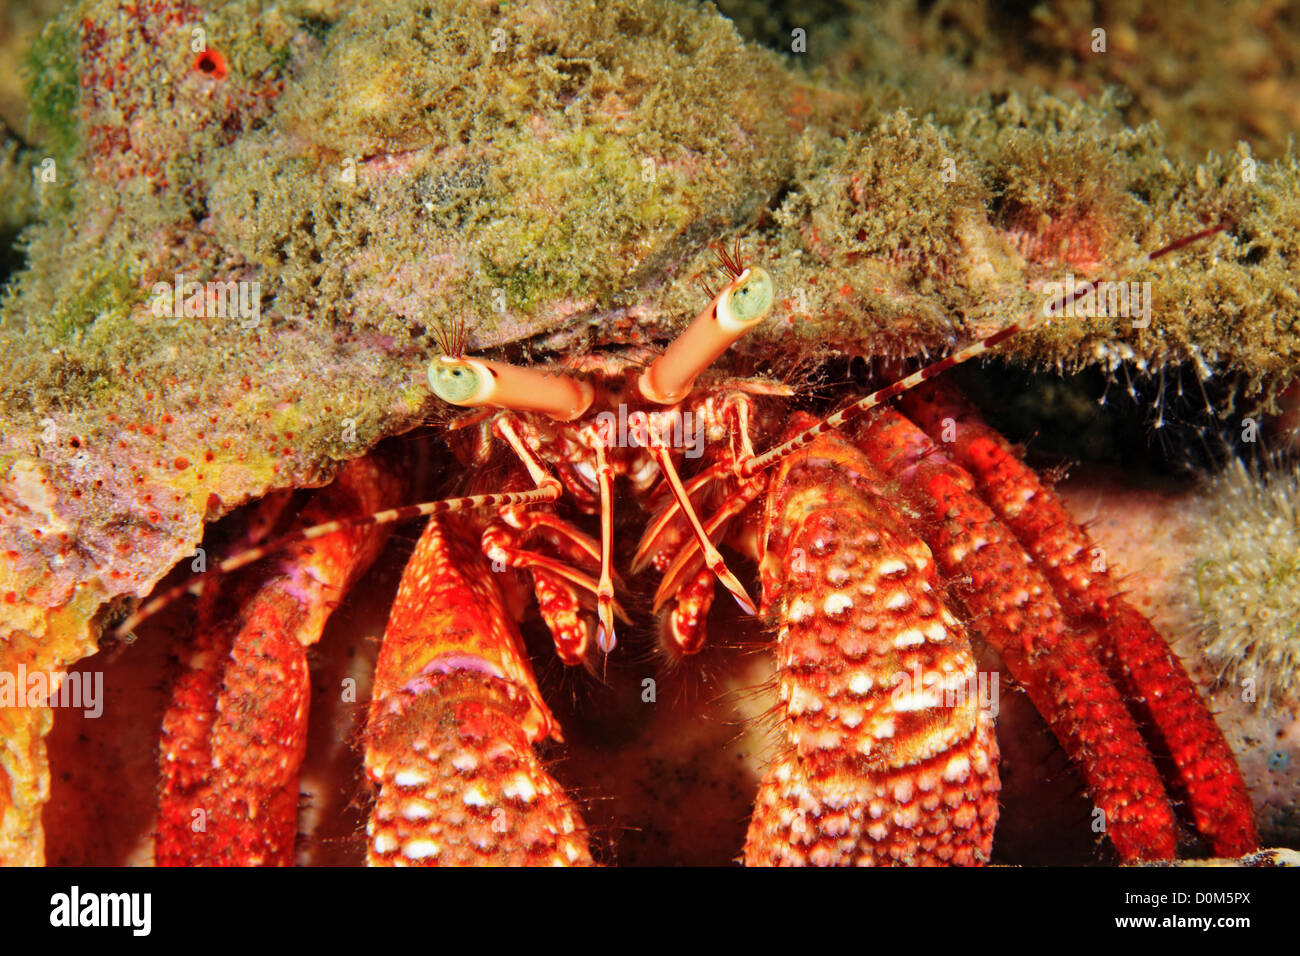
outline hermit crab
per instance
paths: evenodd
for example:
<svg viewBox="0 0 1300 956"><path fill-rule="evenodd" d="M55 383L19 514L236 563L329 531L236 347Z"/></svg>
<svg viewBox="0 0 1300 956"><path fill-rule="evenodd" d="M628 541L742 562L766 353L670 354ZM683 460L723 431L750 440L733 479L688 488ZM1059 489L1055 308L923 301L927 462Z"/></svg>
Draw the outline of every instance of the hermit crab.
<svg viewBox="0 0 1300 956"><path fill-rule="evenodd" d="M1172 791L1185 799L1196 827L1218 855L1241 856L1257 846L1249 799L1230 750L1181 666L1146 619L1127 604L1084 533L1002 438L938 375L1036 322L1047 321L1092 288L1088 283L1045 306L1043 311L820 418L782 411L789 392L769 380L712 378L709 365L770 312L771 276L718 249L727 284L677 339L652 361L607 358L583 377L465 356L463 327L446 329L427 376L438 399L474 410L451 427L478 432L470 454L477 494L318 523L222 562L223 573L283 551L278 569L256 585L236 585L239 624L203 629L165 721L157 858L160 863L284 863L292 860L308 695L304 644L320 634L320 619L374 554L383 523L429 515L398 589L380 650L365 742L367 774L377 789L367 828L371 864L591 863L581 811L540 763L532 745L562 733L533 676L515 621L527 603L517 572L525 572L559 659L576 666L616 652L618 601L613 512L620 478L650 516L629 570L656 569L660 644L674 658L699 652L717 579L748 614L761 613L775 629L782 747L764 775L743 849L747 864L979 864L989 860L998 812L998 749L987 701L981 699L968 628L994 648L1082 771L1108 837L1125 861L1174 858L1178 822L1138 720L1173 759ZM345 503L371 509L392 490L369 459L349 468L298 521ZM757 605L718 549L724 543L753 562L762 588ZM1225 228L1218 225L1143 257L1132 269ZM124 633L191 584L160 597L121 627ZM574 521L582 513L599 515L599 539L589 537ZM696 421L705 447L681 448ZM514 463L488 469L503 444ZM941 582L966 580L959 593Z"/></svg>
<svg viewBox="0 0 1300 956"><path fill-rule="evenodd" d="M1015 364L1066 370L1088 366L1287 374L1291 239L1281 222L1295 171L1240 154L1185 164L1112 107L1036 94L904 91L893 77L821 79L791 55L747 42L711 7L650 0L499 5L457 0L302 5L82 0L41 38L37 94L55 151L22 269L0 303L0 344L17 366L0 384L0 678L24 668L61 678L102 675L113 697L100 722L79 722L51 697L0 708L0 858L7 862L307 863L326 862L637 862L607 786L569 778L564 761L619 716L594 707L585 727L568 713L630 676L678 690L750 639L777 671L748 696L770 700L771 741L734 811L698 807L741 821L714 862L986 862L1001 794L1042 767L1010 754L1017 736L1003 714L1000 762L984 680L1001 662L1063 744L1096 806L1085 854L1103 837L1119 859L1170 858L1189 823L1219 856L1254 845L1249 802L1222 736L1159 635L1119 597L1120 578L1013 451L955 393L947 371L1014 338ZM1120 268L1157 275L1159 323L1061 316L1098 290L1086 283L1043 303L1044 284L1074 273L1116 280L1115 263L1184 234L1198 252L1174 257L1182 239ZM719 257L726 287L696 294L713 236L743 237ZM598 756L622 779L658 758L610 744ZM359 764L322 779L310 765L323 750ZM385 601L375 568L398 593L384 623L360 620ZM869 372L836 380L836 363L866 360ZM357 722L304 742L340 714Z"/></svg>

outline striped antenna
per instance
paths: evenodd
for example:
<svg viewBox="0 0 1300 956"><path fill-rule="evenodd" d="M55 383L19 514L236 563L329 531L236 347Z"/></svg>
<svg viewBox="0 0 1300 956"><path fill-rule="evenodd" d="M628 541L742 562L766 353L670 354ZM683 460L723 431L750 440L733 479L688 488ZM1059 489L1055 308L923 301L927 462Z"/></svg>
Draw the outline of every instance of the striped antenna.
<svg viewBox="0 0 1300 956"><path fill-rule="evenodd" d="M836 412L772 449L743 463L739 470L741 477L748 478L775 464L793 452L807 445L819 436L861 417L874 408L948 370L990 351L1008 338L1046 325L1067 307L1096 289L1097 280L1089 280L1075 286L1071 292L1050 304L1040 312L1031 312L1025 318L963 348L879 390ZM1176 240L1150 253L1136 257L1120 268L1115 278L1123 278L1145 267L1154 261L1196 242L1228 229L1233 222L1225 221L1214 226Z"/></svg>
<svg viewBox="0 0 1300 956"><path fill-rule="evenodd" d="M210 572L192 577L146 602L113 630L113 637L123 641L132 640L131 634L140 624L186 594L199 594L210 575L228 574L295 545L324 537L350 527L388 524L430 515L450 513L476 508L490 508L557 501L560 495L559 481L550 479L545 486L528 491L470 496L409 505L383 511L343 518L295 531L262 545L242 551L218 563Z"/></svg>

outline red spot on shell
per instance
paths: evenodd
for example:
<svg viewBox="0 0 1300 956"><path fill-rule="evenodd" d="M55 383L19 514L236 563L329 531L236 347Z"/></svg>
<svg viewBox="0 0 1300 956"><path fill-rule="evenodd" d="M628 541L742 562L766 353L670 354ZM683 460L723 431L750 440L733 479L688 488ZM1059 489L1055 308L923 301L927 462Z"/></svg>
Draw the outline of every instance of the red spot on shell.
<svg viewBox="0 0 1300 956"><path fill-rule="evenodd" d="M174 467L178 470L184 470L188 468L190 463L186 458L178 456L175 459L173 463Z"/></svg>
<svg viewBox="0 0 1300 956"><path fill-rule="evenodd" d="M192 66L195 71L216 80L224 79L228 73L227 65L223 55L214 50L205 50L197 55L194 60Z"/></svg>

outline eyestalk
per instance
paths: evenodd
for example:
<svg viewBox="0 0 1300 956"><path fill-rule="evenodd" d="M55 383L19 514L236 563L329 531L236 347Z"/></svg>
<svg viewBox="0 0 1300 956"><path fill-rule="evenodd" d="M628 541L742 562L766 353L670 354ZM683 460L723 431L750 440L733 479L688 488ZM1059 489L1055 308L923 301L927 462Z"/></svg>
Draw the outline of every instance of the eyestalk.
<svg viewBox="0 0 1300 956"><path fill-rule="evenodd" d="M697 377L742 336L760 323L770 311L774 298L774 284L769 274L758 266L743 270L701 311L688 327L639 378L640 391L647 400L662 404L673 404L682 400L690 392Z"/></svg>
<svg viewBox="0 0 1300 956"><path fill-rule="evenodd" d="M563 374L543 372L488 360L440 355L431 362L428 369L428 381L433 392L444 401L462 407L494 406L517 411L536 411L562 422L572 421L586 413L594 398L594 389L590 384Z"/></svg>

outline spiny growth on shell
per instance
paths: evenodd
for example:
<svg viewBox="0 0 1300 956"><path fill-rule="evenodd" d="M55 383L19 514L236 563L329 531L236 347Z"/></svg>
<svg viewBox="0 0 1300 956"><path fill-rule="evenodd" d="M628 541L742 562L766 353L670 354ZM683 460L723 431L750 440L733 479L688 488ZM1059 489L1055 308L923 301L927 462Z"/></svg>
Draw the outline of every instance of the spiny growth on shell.
<svg viewBox="0 0 1300 956"><path fill-rule="evenodd" d="M1190 521L1196 551L1186 563L1184 593L1190 601L1199 652L1219 671L1220 678L1234 684L1253 678L1260 700L1300 701L1300 469L1294 466L1257 473L1236 459L1203 490Z"/></svg>

